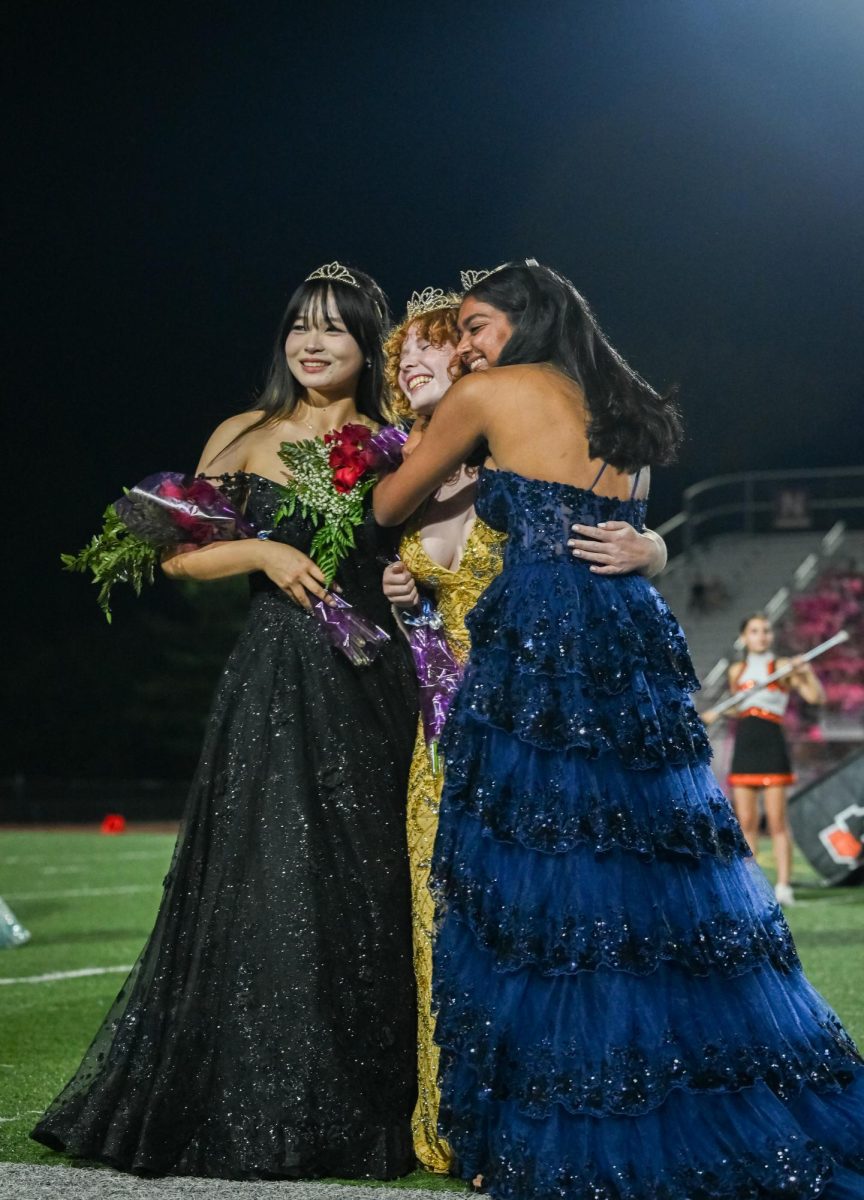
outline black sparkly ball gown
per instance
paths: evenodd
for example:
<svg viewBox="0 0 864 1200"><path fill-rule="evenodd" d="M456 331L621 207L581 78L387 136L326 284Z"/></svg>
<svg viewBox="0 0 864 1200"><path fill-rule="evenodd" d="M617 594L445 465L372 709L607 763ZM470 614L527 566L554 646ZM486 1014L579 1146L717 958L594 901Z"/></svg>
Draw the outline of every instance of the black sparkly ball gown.
<svg viewBox="0 0 864 1200"><path fill-rule="evenodd" d="M380 537L370 513L338 575L345 599L393 635L371 666L355 667L325 642L315 622L262 574L252 576L250 616L221 677L154 931L74 1077L44 1114L31 1136L50 1147L130 1171L238 1178L323 1176L394 1178L415 1165L410 1124L416 1091L415 1005L405 818L407 776L417 724L413 671L381 590ZM249 494L247 511L261 528L270 524L279 496L270 480L245 474L232 479ZM297 515L279 525L278 538L307 551L313 530Z"/></svg>

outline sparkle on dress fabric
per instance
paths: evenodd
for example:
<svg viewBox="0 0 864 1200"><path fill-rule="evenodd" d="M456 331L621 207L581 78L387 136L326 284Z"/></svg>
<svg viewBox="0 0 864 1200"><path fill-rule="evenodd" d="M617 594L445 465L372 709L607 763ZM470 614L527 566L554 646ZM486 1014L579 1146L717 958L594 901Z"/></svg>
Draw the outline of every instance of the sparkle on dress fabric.
<svg viewBox="0 0 864 1200"><path fill-rule="evenodd" d="M326 644L313 620L263 575L252 576L250 616L221 678L154 932L74 1078L38 1124L33 1136L55 1148L137 1172L240 1177L361 1176L392 1178L414 1167L410 1119L416 1096L415 1013L404 795L416 721L415 687L409 658L380 589L379 532L369 516L338 576L346 599L394 636L370 667L356 668ZM225 481L248 490L249 513L266 528L278 502L275 485L255 475ZM306 551L314 531L297 515L274 535Z"/></svg>
<svg viewBox="0 0 864 1200"><path fill-rule="evenodd" d="M605 499L583 489L484 470L478 488L477 513L508 536L503 569L468 617L472 653L441 742L447 768L431 877L439 899L433 985L441 1059L441 1128L453 1145L464 1178L481 1174L494 1200L741 1200L864 1197L864 1067L840 1021L804 978L785 920L710 772L707 738L687 693L696 683L681 630L657 592L641 576L598 576L568 553L569 525L621 518L642 526L644 505Z"/></svg>
<svg viewBox="0 0 864 1200"><path fill-rule="evenodd" d="M434 917L434 902L428 888L429 867L437 828L442 777L433 775L420 722L409 777L407 823L411 872L414 966L417 984L418 1024L418 1098L411 1125L418 1162L431 1171L444 1172L452 1166L452 1152L437 1130L439 1099L437 1083L438 1051L434 1041L434 1017L431 1010L432 945ZM477 519L466 542L458 568L451 571L435 563L424 549L420 535L421 521L416 521L400 542L400 557L417 582L433 591L447 641L460 663L466 662L470 642L465 623L466 617L501 568L504 536Z"/></svg>

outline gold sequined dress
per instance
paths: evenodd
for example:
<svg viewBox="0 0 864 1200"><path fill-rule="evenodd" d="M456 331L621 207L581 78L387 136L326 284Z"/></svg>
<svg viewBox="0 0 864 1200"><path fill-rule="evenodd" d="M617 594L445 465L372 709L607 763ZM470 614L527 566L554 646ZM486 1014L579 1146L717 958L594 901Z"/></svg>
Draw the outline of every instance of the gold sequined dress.
<svg viewBox="0 0 864 1200"><path fill-rule="evenodd" d="M418 1033L418 1097L411 1124L417 1160L430 1171L448 1172L453 1156L449 1146L437 1131L439 1096L437 1083L438 1049L433 1040L434 1020L431 1009L432 948L434 905L428 886L429 868L437 827L443 776L433 777L420 721L409 777L407 823L412 895L413 949L417 989ZM419 520L403 536L399 555L420 586L434 592L446 639L460 663L467 661L470 645L465 619L487 587L501 570L504 536L477 519L467 539L459 566L453 571L434 562L422 545Z"/></svg>

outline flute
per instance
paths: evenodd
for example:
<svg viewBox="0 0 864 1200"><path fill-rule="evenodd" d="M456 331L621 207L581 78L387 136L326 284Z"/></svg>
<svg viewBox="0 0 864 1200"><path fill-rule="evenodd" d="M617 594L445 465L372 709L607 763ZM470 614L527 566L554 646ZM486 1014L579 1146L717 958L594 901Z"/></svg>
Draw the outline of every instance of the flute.
<svg viewBox="0 0 864 1200"><path fill-rule="evenodd" d="M749 689L740 693L734 694L711 708L712 717L717 717L729 710L737 707L745 703L750 704L755 696L769 685L791 675L801 664L812 660L835 646L842 644L849 640L849 634L844 629L804 654L797 657L797 662L772 673L754 689Z"/></svg>

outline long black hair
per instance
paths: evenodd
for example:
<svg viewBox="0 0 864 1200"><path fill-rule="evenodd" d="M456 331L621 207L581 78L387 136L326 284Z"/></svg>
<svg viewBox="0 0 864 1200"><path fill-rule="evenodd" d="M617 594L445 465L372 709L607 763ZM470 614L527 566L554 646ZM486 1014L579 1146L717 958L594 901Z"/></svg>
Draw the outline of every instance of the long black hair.
<svg viewBox="0 0 864 1200"><path fill-rule="evenodd" d="M503 349L496 365L549 362L577 382L585 396L589 412L588 437L590 454L625 472L672 461L682 436L682 425L673 392L662 397L623 360L606 339L586 301L567 279L546 267L531 262L506 264L472 286L465 294L504 312L514 329Z"/></svg>
<svg viewBox="0 0 864 1200"><path fill-rule="evenodd" d="M387 422L384 394L384 369L383 340L389 326L389 313L386 297L377 283L363 272L351 267L350 272L357 285L337 279L306 280L294 292L280 321L264 388L251 407L262 412L262 418L249 428L254 429L289 416L303 397L304 390L289 370L285 353L285 344L289 331L299 316L313 319L327 312L328 299L332 296L344 326L357 343L364 357L364 364L358 383L356 401L358 412L379 423Z"/></svg>

